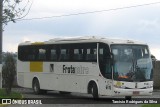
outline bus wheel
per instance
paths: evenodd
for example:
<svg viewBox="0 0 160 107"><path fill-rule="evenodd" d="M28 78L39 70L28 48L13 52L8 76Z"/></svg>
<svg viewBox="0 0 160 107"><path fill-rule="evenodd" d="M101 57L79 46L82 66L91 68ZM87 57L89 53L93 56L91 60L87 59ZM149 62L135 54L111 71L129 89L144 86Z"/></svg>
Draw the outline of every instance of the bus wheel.
<svg viewBox="0 0 160 107"><path fill-rule="evenodd" d="M133 98L130 96L125 96L125 100L131 100Z"/></svg>
<svg viewBox="0 0 160 107"><path fill-rule="evenodd" d="M96 83L93 83L91 88L91 92L94 99L98 99L99 98L98 93L98 89Z"/></svg>
<svg viewBox="0 0 160 107"><path fill-rule="evenodd" d="M39 82L36 78L33 82L33 87L32 87L35 94L40 94L41 91L40 88Z"/></svg>

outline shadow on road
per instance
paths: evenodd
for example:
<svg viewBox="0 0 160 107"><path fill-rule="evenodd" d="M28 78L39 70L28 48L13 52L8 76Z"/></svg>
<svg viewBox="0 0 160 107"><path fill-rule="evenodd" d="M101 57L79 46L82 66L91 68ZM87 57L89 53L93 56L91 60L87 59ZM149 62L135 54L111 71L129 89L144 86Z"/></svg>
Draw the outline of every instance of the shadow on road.
<svg viewBox="0 0 160 107"><path fill-rule="evenodd" d="M16 88L18 89L14 89L14 91L18 91L18 92L22 93L25 99L29 99L42 100L43 104L104 104L113 103L113 100L124 100L124 98L105 98L93 99L92 95L79 93L63 94L62 94L57 91L48 91L47 93L39 95L36 95L34 94L32 89L22 88Z"/></svg>

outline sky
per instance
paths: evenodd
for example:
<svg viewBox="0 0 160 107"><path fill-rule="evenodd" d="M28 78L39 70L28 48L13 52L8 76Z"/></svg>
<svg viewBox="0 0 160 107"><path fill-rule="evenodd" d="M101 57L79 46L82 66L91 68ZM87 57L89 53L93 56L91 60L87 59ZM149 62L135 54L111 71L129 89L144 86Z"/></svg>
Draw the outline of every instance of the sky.
<svg viewBox="0 0 160 107"><path fill-rule="evenodd" d="M160 3L149 5L123 9L106 11L84 14L68 16L47 18L43 18L41 17L59 16L64 15L81 13L97 11L113 9L145 4L157 2L160 2L160 0L30 0L30 4L33 3L28 15L24 19L42 18L43 19L15 21L16 23L9 22L8 25L4 27L3 38L3 51L8 52L17 52L18 44L25 41L29 41L33 42L38 41L46 41L53 38L62 37L89 36L97 36L113 38L128 39L136 40L141 41L148 44L151 52L156 58L156 59L160 60Z"/></svg>

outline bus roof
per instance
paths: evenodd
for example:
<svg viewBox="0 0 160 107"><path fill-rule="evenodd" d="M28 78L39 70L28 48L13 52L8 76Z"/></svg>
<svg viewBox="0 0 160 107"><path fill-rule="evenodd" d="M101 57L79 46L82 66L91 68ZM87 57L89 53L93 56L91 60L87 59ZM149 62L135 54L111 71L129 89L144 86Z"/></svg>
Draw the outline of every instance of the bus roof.
<svg viewBox="0 0 160 107"><path fill-rule="evenodd" d="M72 37L58 38L50 39L49 41L39 42L32 42L28 41L18 44L21 45L35 45L50 44L62 44L67 43L65 44L70 43L82 43L97 42L101 42L109 44L144 44L142 45L147 44L139 41L125 39L111 38L100 37L92 36L85 36L83 37Z"/></svg>

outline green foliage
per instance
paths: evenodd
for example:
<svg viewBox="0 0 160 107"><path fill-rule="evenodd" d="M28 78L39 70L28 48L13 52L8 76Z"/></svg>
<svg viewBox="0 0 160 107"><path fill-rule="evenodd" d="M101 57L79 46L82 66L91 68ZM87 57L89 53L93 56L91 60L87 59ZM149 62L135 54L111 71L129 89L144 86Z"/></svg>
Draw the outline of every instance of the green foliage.
<svg viewBox="0 0 160 107"><path fill-rule="evenodd" d="M16 20L19 19L23 18L24 17L29 13L27 12L26 14L25 11L29 3L29 0L23 0L23 3L22 0L3 0L3 12L2 23L5 24L6 24L11 21L15 23Z"/></svg>
<svg viewBox="0 0 160 107"><path fill-rule="evenodd" d="M7 94L5 90L1 89L0 90L0 98L22 98L22 95L20 93L16 92L11 92L10 95Z"/></svg>
<svg viewBox="0 0 160 107"><path fill-rule="evenodd" d="M144 104L146 105L142 105L142 107L160 107L160 104Z"/></svg>
<svg viewBox="0 0 160 107"><path fill-rule="evenodd" d="M12 54L11 53L7 53L5 58L4 59L4 63L2 67L2 74L4 85L6 89L6 93L9 95L11 91L11 90L14 80L16 73L16 62Z"/></svg>

